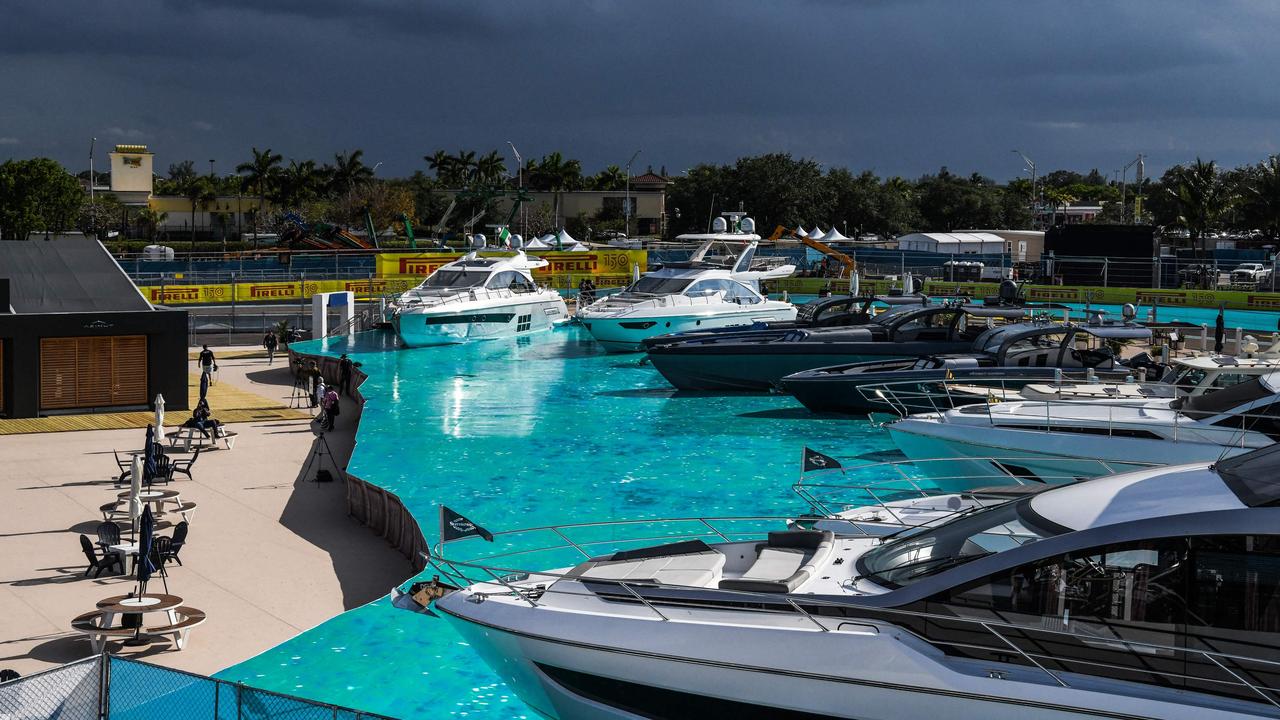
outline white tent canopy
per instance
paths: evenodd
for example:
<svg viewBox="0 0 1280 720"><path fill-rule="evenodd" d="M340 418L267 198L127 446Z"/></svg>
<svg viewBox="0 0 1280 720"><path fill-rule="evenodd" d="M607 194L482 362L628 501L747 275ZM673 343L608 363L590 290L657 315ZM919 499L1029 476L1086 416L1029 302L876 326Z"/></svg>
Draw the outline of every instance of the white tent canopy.
<svg viewBox="0 0 1280 720"><path fill-rule="evenodd" d="M796 229L795 234L798 237L808 237L808 231L804 229L802 225Z"/></svg>
<svg viewBox="0 0 1280 720"><path fill-rule="evenodd" d="M821 240L824 234L816 224L813 229L809 233L806 237L813 240Z"/></svg>
<svg viewBox="0 0 1280 720"><path fill-rule="evenodd" d="M1005 251L1006 240L995 234L983 232L959 232L947 233L935 232L933 233L913 233L897 238L898 248L902 250L921 251L948 254L964 254L1001 253Z"/></svg>
<svg viewBox="0 0 1280 720"><path fill-rule="evenodd" d="M552 246L545 242L543 238L539 237L528 242L524 247L525 249L538 250L544 250L549 248Z"/></svg>
<svg viewBox="0 0 1280 720"><path fill-rule="evenodd" d="M573 246L566 249L571 252L587 252L591 250L586 244L578 243Z"/></svg>
<svg viewBox="0 0 1280 720"><path fill-rule="evenodd" d="M821 239L822 242L829 243L834 241L847 240L848 238L840 233L834 225Z"/></svg>
<svg viewBox="0 0 1280 720"><path fill-rule="evenodd" d="M565 249L569 249L573 246L578 244L578 241L568 234L565 229L561 228L558 233L554 237Z"/></svg>

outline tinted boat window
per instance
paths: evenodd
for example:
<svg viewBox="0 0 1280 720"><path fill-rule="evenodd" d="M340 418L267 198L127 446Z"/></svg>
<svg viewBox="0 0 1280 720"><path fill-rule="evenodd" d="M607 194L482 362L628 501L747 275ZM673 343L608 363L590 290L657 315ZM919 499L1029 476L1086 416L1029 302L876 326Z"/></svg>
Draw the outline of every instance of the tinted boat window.
<svg viewBox="0 0 1280 720"><path fill-rule="evenodd" d="M644 276L627 288L626 292L654 294L676 294L681 292L693 281L688 278L676 278L649 276Z"/></svg>
<svg viewBox="0 0 1280 720"><path fill-rule="evenodd" d="M460 288L477 287L483 284L488 277L488 272L468 272L456 270L445 270L441 269L422 282L421 287L430 288Z"/></svg>

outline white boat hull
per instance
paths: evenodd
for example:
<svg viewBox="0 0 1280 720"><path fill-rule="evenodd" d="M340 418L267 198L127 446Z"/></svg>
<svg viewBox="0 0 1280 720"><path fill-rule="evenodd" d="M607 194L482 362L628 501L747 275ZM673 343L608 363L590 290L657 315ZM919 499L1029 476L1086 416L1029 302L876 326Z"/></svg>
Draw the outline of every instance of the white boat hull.
<svg viewBox="0 0 1280 720"><path fill-rule="evenodd" d="M1134 687L1135 694L1119 693L1111 680L1068 675L1071 687L1060 687L1034 667L949 657L910 633L889 625L829 620L829 633L798 623L785 627L752 629L682 618L684 611L670 609L670 621L520 607L496 598L477 604L464 601L465 591L435 604L475 651L539 714L559 720L596 718L717 717L855 718L862 720L944 717L948 720L997 720L1110 718L1188 720L1267 717L1263 704L1256 715L1240 702L1235 711L1187 704L1187 696L1171 691Z"/></svg>
<svg viewBox="0 0 1280 720"><path fill-rule="evenodd" d="M625 316L608 316L585 314L579 316L580 321L596 340L609 352L635 352L643 350L643 342L646 338L672 333L737 326L748 326L757 322L794 320L797 310L792 306L778 308L767 308L729 312L708 312L679 315L654 315L646 317Z"/></svg>
<svg viewBox="0 0 1280 720"><path fill-rule="evenodd" d="M482 305L462 303L458 304L408 308L400 311L393 318L393 324L402 343L408 347L425 347L518 336L544 331L568 320L568 312L563 299L550 291L537 296L524 301Z"/></svg>

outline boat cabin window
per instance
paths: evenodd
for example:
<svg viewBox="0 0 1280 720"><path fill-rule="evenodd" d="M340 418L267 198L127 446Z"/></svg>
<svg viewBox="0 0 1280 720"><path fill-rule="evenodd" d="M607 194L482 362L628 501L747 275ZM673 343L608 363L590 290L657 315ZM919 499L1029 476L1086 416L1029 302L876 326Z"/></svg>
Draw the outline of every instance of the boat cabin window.
<svg viewBox="0 0 1280 720"><path fill-rule="evenodd" d="M684 294L690 297L710 297L722 292L724 302L736 302L740 304L754 304L761 301L760 297L744 285L736 281L727 279L708 279L695 282Z"/></svg>
<svg viewBox="0 0 1280 720"><path fill-rule="evenodd" d="M1033 629L1021 642L1053 648L1051 668L1266 702L1249 687L1224 682L1222 670L1206 657L1176 649L1207 650L1234 656L1233 666L1249 674L1251 682L1269 687L1280 685L1280 667L1247 660L1280 661L1280 536L1246 534L1161 538L1121 543L1054 556L1006 570L936 595L926 602L929 612L982 619L997 617L1002 622L1069 635L1039 635ZM989 650L946 644L976 639L971 626L939 622L927 634L955 654L991 659L1008 658L1007 645L983 641ZM1124 645L1125 640L1164 648Z"/></svg>
<svg viewBox="0 0 1280 720"><path fill-rule="evenodd" d="M1171 383L1184 392L1189 392L1203 385L1202 392L1209 392L1213 390L1227 388L1253 379L1258 376L1239 372L1224 371L1216 373L1210 378L1210 371L1205 369L1192 367L1184 367L1172 376ZM1207 383L1206 378L1210 379Z"/></svg>
<svg viewBox="0 0 1280 720"><path fill-rule="evenodd" d="M1004 362L1009 365L1022 366L1035 366L1042 367L1056 364L1058 354L1063 338L1063 333L1045 333L1022 338L1009 344L1005 352Z"/></svg>
<svg viewBox="0 0 1280 720"><path fill-rule="evenodd" d="M943 312L926 313L902 322L893 329L895 341L913 341L946 340L952 324L956 319L957 312Z"/></svg>
<svg viewBox="0 0 1280 720"><path fill-rule="evenodd" d="M486 284L486 288L493 289L509 289L516 292L526 292L534 290L531 282L520 273L515 271L503 271L493 275Z"/></svg>
<svg viewBox="0 0 1280 720"><path fill-rule="evenodd" d="M662 295L681 293L693 280L688 278L649 276L642 277L627 288L626 292Z"/></svg>
<svg viewBox="0 0 1280 720"><path fill-rule="evenodd" d="M427 288L468 288L482 286L490 274L486 271L468 271L444 269L440 269L423 281L420 287Z"/></svg>
<svg viewBox="0 0 1280 720"><path fill-rule="evenodd" d="M1024 518L1026 501L1015 501L958 517L948 522L917 533L894 539L867 552L858 561L859 573L873 582L891 588L907 585L952 567L989 555L1052 536L1055 532L1037 527L1032 520Z"/></svg>

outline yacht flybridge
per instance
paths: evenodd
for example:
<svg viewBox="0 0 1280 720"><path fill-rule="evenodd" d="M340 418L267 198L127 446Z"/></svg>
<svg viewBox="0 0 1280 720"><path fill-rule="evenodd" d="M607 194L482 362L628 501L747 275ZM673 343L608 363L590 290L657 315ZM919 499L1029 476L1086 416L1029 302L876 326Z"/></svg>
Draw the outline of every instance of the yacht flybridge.
<svg viewBox="0 0 1280 720"><path fill-rule="evenodd" d="M660 520L634 534L667 542L647 546L625 540L627 523L567 526L499 534L493 545L466 541L467 548L498 548L484 558L461 561L462 541L429 559L440 578L461 587L433 603L483 659L536 711L549 718L703 718L708 717L1013 720L1030 717L1213 720L1280 717L1280 484L1280 446L1226 460L1145 470L1034 492L945 497L923 509L914 501L809 517L747 531L743 518ZM551 571L519 568L518 537L543 532L556 552L579 552L580 560ZM869 532L867 523L884 524L895 533Z"/></svg>
<svg viewBox="0 0 1280 720"><path fill-rule="evenodd" d="M796 271L793 264L760 269L752 269L760 236L755 234L753 221L739 213L725 213L729 220L717 217L711 234L678 235L677 240L702 243L688 261L667 263L659 269L644 275L622 291L599 300L579 310L577 316L585 328L610 352L631 352L640 350L645 338L668 333L733 326L748 326L758 322L792 321L798 312L792 303L769 300L761 293L761 280L788 277ZM740 247L735 253L714 261L710 254L717 246Z"/></svg>
<svg viewBox="0 0 1280 720"><path fill-rule="evenodd" d="M545 330L569 319L565 301L553 290L538 286L532 277L531 270L548 265L546 260L527 256L522 250L510 255L480 257L479 252L473 251L435 271L418 286L403 293L394 303L390 312L391 322L403 344L412 347L460 343L472 340L514 336Z"/></svg>

